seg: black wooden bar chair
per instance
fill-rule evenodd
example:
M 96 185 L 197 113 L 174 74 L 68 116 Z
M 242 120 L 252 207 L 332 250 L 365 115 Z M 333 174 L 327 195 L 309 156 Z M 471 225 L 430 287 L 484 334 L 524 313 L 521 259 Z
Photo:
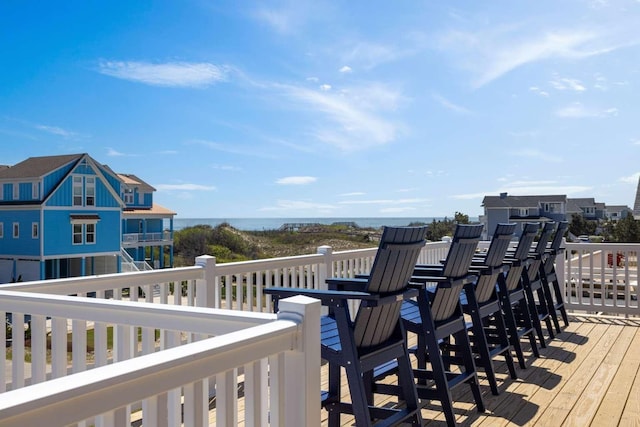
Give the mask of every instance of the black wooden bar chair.
M 418 396 L 422 399 L 440 401 L 448 425 L 456 425 L 451 390 L 459 385 L 466 384 L 470 387 L 478 411 L 483 413 L 484 407 L 463 311 L 460 302 L 460 295 L 465 285 L 473 283 L 477 276 L 468 272 L 478 244 L 483 225 L 457 225 L 447 257 L 441 265 L 417 265 L 411 282 L 419 282 L 424 285 L 416 300 L 405 300 L 402 305 L 402 320 L 407 332 L 415 333 L 418 345 L 411 349 L 417 360 L 417 369 L 413 370 L 417 381 Z M 458 369 L 451 369 L 453 365 Z
M 484 370 L 493 395 L 499 395 L 493 360 L 498 357 L 504 357 L 511 379 L 517 379 L 511 347 L 497 290 L 498 276 L 507 271 L 509 266 L 504 260 L 517 224 L 498 224 L 486 254 L 474 257 L 470 270 L 478 275 L 477 281 L 465 284 L 461 299 L 463 312 L 471 318 L 472 322 L 468 325 L 476 366 Z
M 548 296 L 542 284 L 542 279 L 540 271 L 543 265 L 543 258 L 549 241 L 557 226 L 556 222 L 546 222 L 544 225 L 533 250 L 527 255 L 531 262 L 524 270 L 522 276 L 524 288 L 533 324 L 537 334 L 541 347 L 546 349 L 546 341 L 543 333 L 542 324 L 544 321 L 550 339 L 554 339 L 555 335 L 552 323 L 552 316 L 548 304 Z
M 526 366 L 523 348 L 521 342 L 524 337 L 528 338 L 534 357 L 540 356 L 536 341 L 535 332 L 523 285 L 524 269 L 532 262 L 529 258 L 529 252 L 536 235 L 540 227 L 540 223 L 524 223 L 517 246 L 513 252 L 509 252 L 505 260 L 509 265 L 509 269 L 504 273 L 498 274 L 498 294 L 504 316 L 504 320 L 511 343 L 521 368 L 525 370 Z
M 328 290 L 297 289 L 291 288 L 268 288 L 263 291 L 276 299 L 297 294 L 301 294 L 320 299 L 324 305 L 329 306 L 329 315 L 321 317 L 321 357 L 328 362 L 329 379 L 328 390 L 322 391 L 322 405 L 328 412 L 328 423 L 330 427 L 340 426 L 340 414 L 353 414 L 356 426 L 395 426 L 402 423 L 418 426 L 422 424 L 421 411 L 411 364 L 400 314 L 403 300 L 417 296 L 418 290 L 408 285 L 421 250 L 425 243 L 426 227 L 384 227 L 379 247 L 369 275 L 362 278 L 335 278 L 327 279 Z M 398 386 L 377 388 L 373 372 L 376 367 L 392 363 L 396 367 Z M 376 406 L 374 401 L 375 393 L 391 393 L 397 397 L 397 404 L 393 406 Z M 348 401 L 342 400 L 341 373 L 343 369 L 346 373 L 350 397 Z M 350 311 L 348 300 L 356 300 L 360 302 L 354 317 Z
M 557 333 L 561 333 L 561 329 L 558 316 L 558 312 L 563 320 L 565 327 L 569 325 L 569 321 L 564 302 L 563 294 L 557 276 L 555 266 L 559 254 L 561 263 L 564 255 L 564 249 L 560 246 L 570 224 L 566 221 L 559 222 L 554 236 L 551 242 L 545 250 L 539 272 L 547 301 L 548 309 L 556 329 Z

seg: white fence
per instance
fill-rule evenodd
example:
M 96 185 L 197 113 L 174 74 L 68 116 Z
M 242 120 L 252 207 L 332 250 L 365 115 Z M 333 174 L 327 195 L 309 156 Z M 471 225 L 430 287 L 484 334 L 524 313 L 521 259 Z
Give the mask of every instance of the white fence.
M 2 388 L 9 385 L 12 390 L 3 392 L 0 402 L 0 426 L 91 424 L 106 426 L 130 426 L 132 419 L 141 419 L 145 426 L 204 426 L 210 424 L 210 397 L 214 395 L 215 425 L 236 426 L 241 418 L 246 425 L 319 425 L 320 359 L 320 302 L 301 296 L 282 301 L 278 315 L 263 313 L 240 313 L 208 308 L 173 306 L 91 298 L 0 290 L 0 311 L 13 310 L 13 328 L 22 321 L 20 312 L 30 313 L 30 344 L 26 346 L 24 334 L 13 334 L 11 361 L 3 351 L 0 358 L 11 373 L 12 381 L 0 376 Z M 72 361 L 68 360 L 67 344 L 69 321 L 72 327 Z M 94 330 L 93 351 L 87 354 L 87 330 Z M 242 381 L 244 392 L 240 399 L 237 388 Z M 28 359 L 32 363 L 17 363 Z
M 640 315 L 638 304 L 638 252 L 640 248 L 640 244 L 567 243 L 564 258 L 555 260 L 559 278 L 565 286 L 564 290 L 565 304 L 568 309 L 591 312 L 619 315 Z
M 34 425 L 32 417 L 50 420 L 51 413 L 67 413 L 70 405 L 83 406 L 72 419 L 62 418 L 66 424 L 97 416 L 96 425 L 124 425 L 137 417 L 143 417 L 145 425 L 208 425 L 208 415 L 215 413 L 216 424 L 234 426 L 240 419 L 247 425 L 310 425 L 319 423 L 319 379 L 308 375 L 319 370 L 318 331 L 308 331 L 306 319 L 319 313 L 291 315 L 286 319 L 272 314 L 272 301 L 261 292 L 267 286 L 322 288 L 327 277 L 350 277 L 369 272 L 377 248 L 332 253 L 331 247 L 320 247 L 317 254 L 233 263 L 216 264 L 214 257 L 200 256 L 191 267 L 0 285 L 0 314 L 5 325 L 0 330 L 0 341 L 5 340 L 7 319 L 16 330 L 29 323 L 27 342 L 23 333 L 13 334 L 9 352 L 0 352 L 0 361 L 7 367 L 0 374 L 0 425 Z M 564 257 L 557 260 L 557 272 L 569 310 L 638 316 L 637 255 L 640 245 L 567 244 Z M 427 243 L 418 263 L 435 263 L 447 256 L 448 242 Z M 287 372 L 297 372 L 295 383 L 288 383 Z M 210 411 L 209 396 L 215 396 L 215 411 Z M 303 380 L 307 391 L 297 391 Z M 195 368 L 184 369 L 192 360 Z

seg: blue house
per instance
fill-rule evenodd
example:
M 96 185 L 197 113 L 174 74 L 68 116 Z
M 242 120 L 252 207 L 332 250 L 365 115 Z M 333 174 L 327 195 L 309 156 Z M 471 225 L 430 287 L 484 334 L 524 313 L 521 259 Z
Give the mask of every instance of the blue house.
M 173 265 L 172 227 L 174 213 L 153 203 L 153 188 L 133 175 L 117 174 L 106 165 L 101 164 L 87 154 L 74 154 L 58 156 L 31 157 L 13 166 L 0 166 L 0 284 L 16 280 L 35 280 L 121 272 L 145 265 L 144 261 L 149 260 L 157 267 L 165 267 L 164 250 L 169 252 L 168 267 Z M 164 220 L 169 222 L 169 231 L 163 231 Z

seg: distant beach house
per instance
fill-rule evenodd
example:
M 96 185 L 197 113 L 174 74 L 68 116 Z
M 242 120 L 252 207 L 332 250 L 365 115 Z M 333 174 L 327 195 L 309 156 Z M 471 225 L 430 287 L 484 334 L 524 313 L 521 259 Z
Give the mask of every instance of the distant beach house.
M 0 166 L 0 284 L 17 280 L 36 280 L 110 273 L 145 268 L 148 262 L 157 268 L 173 266 L 173 219 L 175 213 L 152 202 L 154 188 L 134 175 L 116 173 L 87 154 L 72 154 L 29 158 L 13 166 Z M 168 230 L 164 230 L 165 219 L 169 224 Z M 168 261 L 165 260 L 164 252 L 168 252 Z
M 514 222 L 520 225 L 515 233 L 520 234 L 523 222 L 565 221 L 570 221 L 574 214 L 580 215 L 587 220 L 618 220 L 632 214 L 632 210 L 626 206 L 608 206 L 603 203 L 596 202 L 594 198 L 569 198 L 565 195 L 538 195 L 514 196 L 502 193 L 498 196 L 485 196 L 482 203 L 484 214 L 481 218 L 488 236 L 492 235 L 498 223 L 507 222 Z

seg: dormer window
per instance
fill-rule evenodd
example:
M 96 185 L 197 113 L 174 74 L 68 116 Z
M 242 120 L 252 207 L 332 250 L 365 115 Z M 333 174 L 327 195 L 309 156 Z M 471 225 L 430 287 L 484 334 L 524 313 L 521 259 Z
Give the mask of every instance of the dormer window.
M 83 185 L 81 176 L 73 176 L 73 206 L 83 206 Z
M 519 208 L 519 216 L 521 217 L 525 217 L 529 215 L 529 209 L 527 208 Z
M 134 203 L 134 198 L 133 189 L 129 188 L 126 188 L 124 191 L 124 200 L 125 204 L 129 205 Z
M 38 182 L 34 182 L 33 184 L 32 182 L 32 199 L 39 199 L 39 184 Z
M 86 200 L 86 206 L 95 206 L 95 178 L 93 177 L 87 177 L 86 180 L 86 196 L 85 194 Z

